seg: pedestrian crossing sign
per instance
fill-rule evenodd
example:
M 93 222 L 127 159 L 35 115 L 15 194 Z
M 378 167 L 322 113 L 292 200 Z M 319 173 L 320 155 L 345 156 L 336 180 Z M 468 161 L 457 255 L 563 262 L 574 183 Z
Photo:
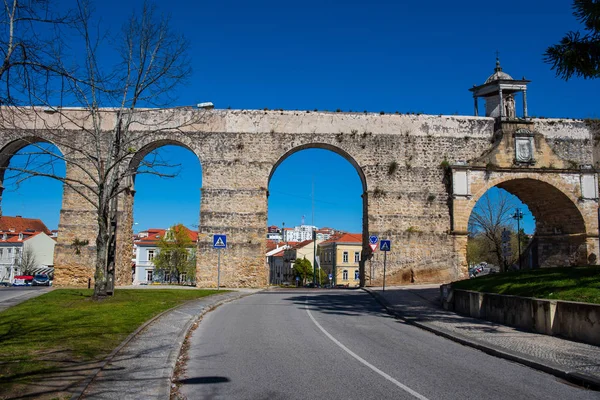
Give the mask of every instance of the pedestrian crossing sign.
M 380 250 L 386 252 L 391 250 L 391 240 L 381 240 L 380 243 Z
M 226 235 L 215 235 L 217 234 L 213 235 L 213 248 L 217 248 L 218 249 L 227 247 L 227 240 Z

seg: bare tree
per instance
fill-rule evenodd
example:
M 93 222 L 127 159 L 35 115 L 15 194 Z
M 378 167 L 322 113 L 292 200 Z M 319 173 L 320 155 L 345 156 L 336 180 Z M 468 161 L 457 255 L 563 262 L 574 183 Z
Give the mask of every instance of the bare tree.
M 501 189 L 496 192 L 498 194 L 491 196 L 489 190 L 480 198 L 472 212 L 469 221 L 469 230 L 471 234 L 477 234 L 484 237 L 488 243 L 486 245 L 495 256 L 494 258 L 498 260 L 501 271 L 505 271 L 504 270 L 508 261 L 505 257 L 502 250 L 502 231 L 505 229 L 511 230 L 511 220 L 516 204 L 511 196 L 504 190 Z
M 32 275 L 34 270 L 38 265 L 37 259 L 34 252 L 32 248 L 24 246 L 19 262 L 19 266 L 21 271 L 21 274 L 26 275 Z
M 60 69 L 57 64 L 56 55 L 58 50 L 62 47 L 64 36 L 63 28 L 69 27 L 76 23 L 76 17 L 71 11 L 59 12 L 53 11 L 50 0 L 5 0 L 0 10 L 0 105 L 15 105 L 28 103 L 30 99 L 29 90 L 38 88 L 39 83 L 43 88 L 50 77 L 60 76 Z
M 96 254 L 94 298 L 99 298 L 111 294 L 114 281 L 116 242 L 117 199 L 129 190 L 136 174 L 148 173 L 166 177 L 175 177 L 174 166 L 156 157 L 140 159 L 140 169 L 129 169 L 133 158 L 140 157 L 137 146 L 143 137 L 159 130 L 176 131 L 198 120 L 198 112 L 187 112 L 183 118 L 180 109 L 165 108 L 158 112 L 147 107 L 166 107 L 174 102 L 173 91 L 191 75 L 188 54 L 188 41 L 171 31 L 169 18 L 157 15 L 153 6 L 145 3 L 141 13 L 132 15 L 118 36 L 98 35 L 99 29 L 93 22 L 93 9 L 87 1 L 79 0 L 71 27 L 77 35 L 81 49 L 55 49 L 52 55 L 52 73 L 42 90 L 28 87 L 27 92 L 33 103 L 43 106 L 21 110 L 15 125 L 41 121 L 53 147 L 32 141 L 25 164 L 16 166 L 0 165 L 4 169 L 11 170 L 16 182 L 35 176 L 44 176 L 56 179 L 81 196 L 97 213 L 98 232 L 95 243 Z M 58 177 L 51 165 L 58 160 L 67 162 L 68 168 L 77 172 Z M 98 52 L 107 52 L 109 47 L 117 56 L 119 62 L 108 66 Z M 15 113 L 13 109 L 4 109 L 5 114 Z M 83 57 L 80 63 L 76 62 L 78 53 Z M 75 105 L 79 110 L 68 109 Z M 43 112 L 51 112 L 51 118 Z M 63 153 L 56 151 L 57 146 Z

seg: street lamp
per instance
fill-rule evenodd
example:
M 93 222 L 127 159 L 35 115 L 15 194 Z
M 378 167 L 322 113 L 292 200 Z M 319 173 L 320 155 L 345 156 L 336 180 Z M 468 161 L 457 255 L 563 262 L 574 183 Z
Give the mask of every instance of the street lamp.
M 517 231 L 518 249 L 519 269 L 520 270 L 522 270 L 521 252 L 520 231 L 520 221 L 523 217 L 523 215 L 522 211 L 518 208 L 516 208 L 515 213 L 511 218 L 516 219 L 517 223 Z

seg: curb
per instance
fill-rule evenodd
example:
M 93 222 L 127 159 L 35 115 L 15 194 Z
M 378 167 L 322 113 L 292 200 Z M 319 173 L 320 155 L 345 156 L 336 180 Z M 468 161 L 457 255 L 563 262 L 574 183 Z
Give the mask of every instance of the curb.
M 206 314 L 214 310 L 223 304 L 238 300 L 245 297 L 255 294 L 260 292 L 248 293 L 241 293 L 237 296 L 230 297 L 206 306 L 201 313 L 198 314 L 189 319 L 182 330 L 181 330 L 177 339 L 177 345 L 170 353 L 167 361 L 169 365 L 169 370 L 167 386 L 167 393 L 165 399 L 168 400 L 171 398 L 171 392 L 173 388 L 173 380 L 175 371 L 181 352 L 182 347 L 185 342 L 187 336 L 193 325 L 198 321 Z
M 161 312 L 145 322 L 120 343 L 110 354 L 100 361 L 100 366 L 94 369 L 87 378 L 85 378 L 82 382 L 75 386 L 74 393 L 69 399 L 73 400 L 81 399 L 85 392 L 97 376 L 114 358 L 125 346 L 147 327 L 165 314 L 172 312 L 193 302 L 198 301 L 205 300 L 206 296 L 198 299 L 193 299 Z M 185 325 L 183 335 L 187 334 L 193 319 L 194 321 L 223 303 L 244 297 L 254 293 L 240 293 L 240 296 L 220 300 L 205 307 L 200 314 L 192 317 Z M 174 365 L 170 365 L 169 384 L 172 376 Z M 182 343 L 178 339 L 177 346 L 177 357 Z M 171 352 L 169 356 L 169 363 L 171 360 Z M 211 296 L 219 295 L 217 294 Z
M 361 289 L 370 294 L 390 315 L 407 323 L 463 345 L 477 349 L 491 355 L 511 361 L 516 362 L 552 375 L 591 390 L 600 390 L 600 378 L 576 371 L 568 370 L 542 363 L 533 359 L 531 359 L 496 348 L 490 345 L 464 338 L 444 330 L 429 326 L 407 317 L 401 312 L 393 308 L 392 304 L 380 294 L 367 288 Z

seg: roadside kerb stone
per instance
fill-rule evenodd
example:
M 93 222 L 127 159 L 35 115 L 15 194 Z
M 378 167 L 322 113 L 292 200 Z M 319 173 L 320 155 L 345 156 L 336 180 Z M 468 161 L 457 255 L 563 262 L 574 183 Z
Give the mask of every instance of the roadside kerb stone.
M 142 325 L 119 345 L 84 382 L 78 385 L 71 399 L 133 399 L 146 398 L 169 399 L 171 380 L 180 350 L 186 335 L 192 324 L 206 313 L 224 303 L 255 293 L 260 290 L 240 290 L 210 296 L 189 301 L 174 308 L 164 311 Z
M 600 366 L 597 361 L 600 357 L 600 347 L 571 341 L 550 336 L 523 331 L 495 323 L 462 316 L 452 312 L 443 310 L 433 299 L 421 296 L 408 289 L 402 290 L 403 294 L 411 293 L 411 298 L 405 303 L 400 303 L 398 298 L 394 299 L 389 288 L 383 294 L 379 288 L 362 288 L 373 296 L 386 310 L 389 314 L 405 322 L 456 342 L 482 351 L 488 354 L 519 363 L 591 389 L 600 390 Z M 495 343 L 490 343 L 495 337 L 503 334 L 510 336 L 506 340 Z M 551 346 L 555 351 L 551 356 L 544 350 Z M 541 343 L 544 341 L 552 342 L 546 346 Z M 424 313 L 427 317 L 419 314 Z

